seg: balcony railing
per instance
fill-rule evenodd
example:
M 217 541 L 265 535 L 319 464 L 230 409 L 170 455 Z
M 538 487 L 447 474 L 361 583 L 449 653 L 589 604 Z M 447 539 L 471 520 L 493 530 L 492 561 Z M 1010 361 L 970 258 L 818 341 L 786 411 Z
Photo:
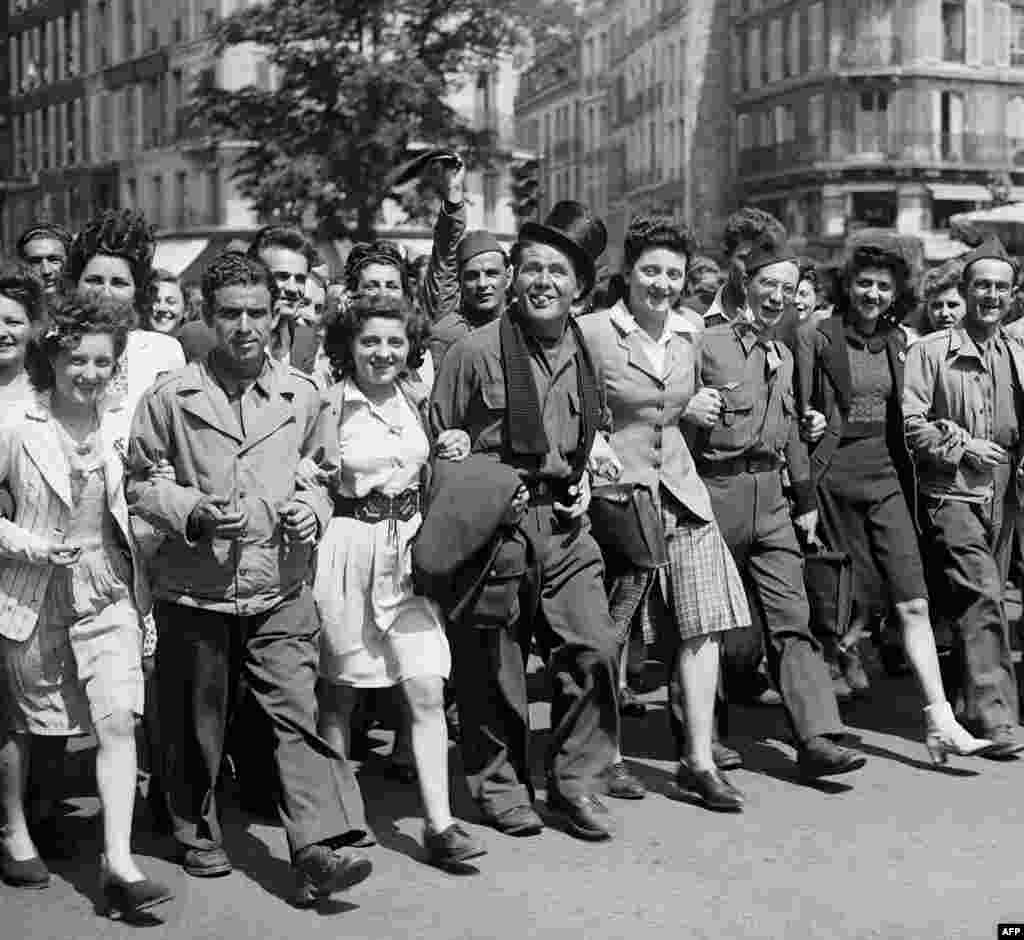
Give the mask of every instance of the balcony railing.
M 842 130 L 832 133 L 826 138 L 788 142 L 741 151 L 738 158 L 740 175 L 746 177 L 786 172 L 793 169 L 822 162 L 837 163 L 899 163 L 971 165 L 995 169 L 1024 166 L 1024 139 L 1008 138 L 1003 135 L 921 133 L 901 132 L 888 134 L 883 132 Z
M 898 66 L 902 64 L 902 45 L 899 37 L 891 36 L 868 37 L 845 40 L 839 49 L 838 60 L 839 67 L 843 69 L 865 69 Z

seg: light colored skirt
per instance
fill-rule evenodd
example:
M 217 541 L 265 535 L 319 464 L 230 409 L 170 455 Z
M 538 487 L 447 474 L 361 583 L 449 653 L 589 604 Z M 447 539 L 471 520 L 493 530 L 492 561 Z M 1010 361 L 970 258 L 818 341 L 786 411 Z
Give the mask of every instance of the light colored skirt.
M 12 731 L 36 735 L 69 736 L 89 733 L 97 722 L 117 712 L 143 714 L 144 688 L 140 619 L 129 589 L 131 563 L 101 547 L 86 551 L 73 567 L 53 571 L 34 632 L 22 642 L 0 637 L 0 666 L 9 706 L 7 721 Z
M 434 676 L 447 678 L 451 670 L 451 655 L 440 612 L 434 602 L 413 592 L 411 573 L 411 540 L 420 527 L 420 514 L 391 527 L 388 522 L 366 523 L 347 517 L 333 517 L 319 546 L 313 593 L 322 626 L 320 674 L 328 682 L 363 688 L 391 687 L 411 678 Z

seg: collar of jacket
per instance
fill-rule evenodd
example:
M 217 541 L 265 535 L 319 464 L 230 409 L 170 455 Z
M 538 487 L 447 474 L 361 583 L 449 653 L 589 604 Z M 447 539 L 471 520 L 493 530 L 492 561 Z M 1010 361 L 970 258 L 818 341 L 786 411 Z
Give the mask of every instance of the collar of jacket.
M 52 421 L 52 391 L 48 390 L 43 392 L 38 392 L 26 401 L 25 410 L 26 417 L 32 420 L 43 422 Z M 97 412 L 100 423 L 107 414 L 113 415 L 125 411 L 126 404 L 123 396 L 115 393 L 111 393 L 102 398 L 98 405 Z
M 192 394 L 203 391 L 206 382 L 212 382 L 224 389 L 223 377 L 232 385 L 238 385 L 231 376 L 222 376 L 212 364 L 212 356 L 205 359 L 191 363 L 181 370 L 181 378 L 177 386 L 177 394 L 182 395 Z M 286 374 L 290 368 L 289 364 L 276 362 L 271 356 L 266 354 L 262 370 L 251 385 L 266 398 L 270 398 L 280 387 L 282 376 Z
M 612 323 L 623 335 L 627 336 L 642 329 L 636 319 L 620 298 L 610 310 L 609 318 Z M 694 325 L 679 312 L 672 310 L 667 315 L 664 326 L 666 331 L 684 335 L 694 335 L 697 331 Z M 651 337 L 657 342 L 660 337 Z
M 948 355 L 952 357 L 966 357 L 984 361 L 984 355 L 982 350 L 975 342 L 963 326 L 957 326 L 949 329 L 950 337 Z M 1009 337 L 1001 325 L 992 336 L 992 340 L 1000 339 L 1005 342 Z

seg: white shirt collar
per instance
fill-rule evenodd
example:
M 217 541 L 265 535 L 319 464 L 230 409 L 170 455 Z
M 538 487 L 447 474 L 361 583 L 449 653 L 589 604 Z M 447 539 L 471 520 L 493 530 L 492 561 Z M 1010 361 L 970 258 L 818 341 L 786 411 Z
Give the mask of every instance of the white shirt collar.
M 654 340 L 658 342 L 667 343 L 672 334 L 678 334 L 691 335 L 696 332 L 695 327 L 680 313 L 676 311 L 670 311 L 666 318 L 662 336 Z M 621 299 L 611 309 L 609 315 L 611 320 L 626 336 L 642 328 Z

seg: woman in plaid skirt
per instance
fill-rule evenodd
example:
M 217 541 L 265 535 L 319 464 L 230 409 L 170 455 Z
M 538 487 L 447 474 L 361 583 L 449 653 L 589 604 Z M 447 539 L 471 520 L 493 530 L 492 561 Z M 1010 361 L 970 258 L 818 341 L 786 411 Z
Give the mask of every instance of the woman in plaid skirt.
M 734 562 L 714 520 L 709 497 L 695 467 L 680 426 L 681 416 L 698 390 L 698 359 L 702 324 L 699 317 L 679 304 L 694 243 L 686 226 L 669 217 L 633 217 L 625 238 L 624 261 L 625 295 L 616 305 L 580 319 L 581 326 L 606 390 L 614 428 L 609 442 L 623 468 L 618 482 L 647 485 L 656 499 L 664 525 L 670 563 L 657 571 L 624 570 L 620 564 L 610 577 L 609 601 L 624 643 L 635 615 L 650 624 L 650 609 L 663 613 L 654 621 L 672 625 L 673 662 L 670 701 L 679 761 L 677 783 L 711 809 L 739 811 L 744 798 L 715 764 L 712 749 L 714 709 L 719 673 L 720 633 L 751 624 L 746 596 Z M 643 793 L 619 761 L 610 771 L 610 793 L 635 798 Z

